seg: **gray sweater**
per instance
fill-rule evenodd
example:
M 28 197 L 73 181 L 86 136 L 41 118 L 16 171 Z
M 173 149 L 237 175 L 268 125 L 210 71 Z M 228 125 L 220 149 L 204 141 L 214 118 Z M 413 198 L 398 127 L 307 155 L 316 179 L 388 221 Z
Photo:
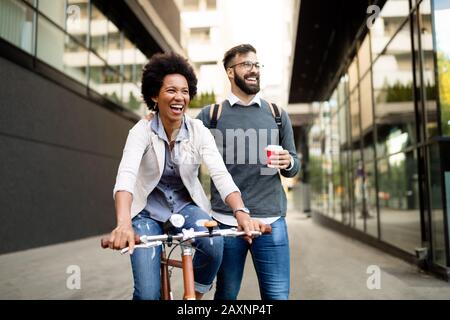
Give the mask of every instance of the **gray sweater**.
M 266 163 L 267 159 L 264 147 L 270 144 L 279 144 L 290 153 L 294 160 L 294 166 L 289 170 L 279 170 L 284 177 L 294 177 L 300 169 L 300 163 L 296 153 L 292 127 L 290 120 L 286 112 L 282 110 L 282 132 L 283 141 L 278 141 L 278 128 L 267 101 L 261 100 L 261 108 L 256 104 L 248 106 L 243 106 L 236 104 L 231 107 L 227 99 L 222 104 L 222 111 L 217 123 L 217 128 L 212 130 L 218 148 L 222 155 L 227 168 L 241 192 L 245 204 L 250 210 L 253 217 L 273 217 L 286 215 L 286 196 L 277 170 L 267 168 Z M 232 215 L 231 209 L 223 202 L 215 186 L 211 183 L 211 200 L 212 208 L 215 212 Z M 209 128 L 210 124 L 210 106 L 205 106 L 196 118 L 203 121 L 204 125 Z

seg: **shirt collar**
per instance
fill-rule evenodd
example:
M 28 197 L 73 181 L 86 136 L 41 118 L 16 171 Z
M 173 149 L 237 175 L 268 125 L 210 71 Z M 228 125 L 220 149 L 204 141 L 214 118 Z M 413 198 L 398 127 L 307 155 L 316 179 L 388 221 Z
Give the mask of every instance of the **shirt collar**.
M 155 134 L 157 134 L 159 138 L 169 143 L 166 133 L 164 129 L 163 124 L 159 116 L 159 113 L 156 113 L 155 117 L 151 123 L 151 128 Z M 184 140 L 189 139 L 189 131 L 185 120 L 185 116 L 183 115 L 181 127 L 175 140 L 177 142 Z
M 244 106 L 250 106 L 248 105 L 256 104 L 260 107 L 261 107 L 261 103 L 260 92 L 258 92 L 252 100 L 247 104 L 243 103 L 238 97 L 231 92 L 228 97 L 227 99 L 232 107 L 236 104 L 238 104 Z

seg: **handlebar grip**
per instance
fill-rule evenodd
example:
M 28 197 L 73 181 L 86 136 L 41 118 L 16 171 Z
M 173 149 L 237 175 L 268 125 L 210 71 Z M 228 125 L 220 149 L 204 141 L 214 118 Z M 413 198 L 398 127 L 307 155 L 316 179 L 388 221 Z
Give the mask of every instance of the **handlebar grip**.
M 107 238 L 102 238 L 101 241 L 101 247 L 104 249 L 109 248 L 109 239 Z
M 110 243 L 109 238 L 101 238 L 101 247 L 104 249 L 109 248 Z M 138 234 L 136 234 L 134 235 L 135 239 L 135 244 L 140 244 L 141 242 L 140 238 Z M 127 244 L 128 246 L 128 243 Z

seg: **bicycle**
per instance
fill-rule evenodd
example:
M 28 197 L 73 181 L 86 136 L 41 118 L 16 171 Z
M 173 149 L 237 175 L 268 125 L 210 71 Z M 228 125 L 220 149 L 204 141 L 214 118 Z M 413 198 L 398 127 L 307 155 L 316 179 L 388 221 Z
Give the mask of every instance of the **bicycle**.
M 181 227 L 184 222 L 184 218 L 180 215 L 174 214 L 169 221 L 169 226 L 165 228 L 165 234 L 149 236 L 144 235 L 136 239 L 135 249 L 144 248 L 150 248 L 158 246 L 162 246 L 160 266 L 161 280 L 161 300 L 173 300 L 173 297 L 170 284 L 170 276 L 169 267 L 174 267 L 182 269 L 184 290 L 183 300 L 195 300 L 194 275 L 192 258 L 194 250 L 192 244 L 193 240 L 197 238 L 212 237 L 222 236 L 223 237 L 241 237 L 246 236 L 246 231 L 237 231 L 237 228 L 223 229 L 214 229 L 218 224 L 213 220 L 204 222 L 204 226 L 209 230 L 205 231 L 194 231 L 192 228 L 187 230 L 183 228 L 181 233 L 175 234 L 169 232 L 176 227 Z M 179 245 L 181 248 L 181 260 L 170 259 L 171 252 Z M 101 247 L 105 249 L 109 247 L 109 239 L 101 238 Z M 260 237 L 263 233 L 259 231 L 251 231 L 251 238 Z M 166 247 L 171 247 L 175 240 L 177 242 L 166 257 Z M 270 225 L 266 225 L 264 234 L 270 233 L 271 229 Z M 121 250 L 121 254 L 126 254 L 130 248 L 127 247 Z

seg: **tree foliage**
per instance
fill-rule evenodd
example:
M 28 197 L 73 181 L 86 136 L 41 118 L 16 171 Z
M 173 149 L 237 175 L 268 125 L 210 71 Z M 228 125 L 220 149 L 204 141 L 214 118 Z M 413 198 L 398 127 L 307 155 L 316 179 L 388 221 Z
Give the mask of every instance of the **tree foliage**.
M 212 90 L 211 92 L 204 92 L 200 94 L 197 95 L 190 103 L 190 108 L 201 108 L 209 104 L 211 104 L 216 103 L 216 99 L 215 94 Z

